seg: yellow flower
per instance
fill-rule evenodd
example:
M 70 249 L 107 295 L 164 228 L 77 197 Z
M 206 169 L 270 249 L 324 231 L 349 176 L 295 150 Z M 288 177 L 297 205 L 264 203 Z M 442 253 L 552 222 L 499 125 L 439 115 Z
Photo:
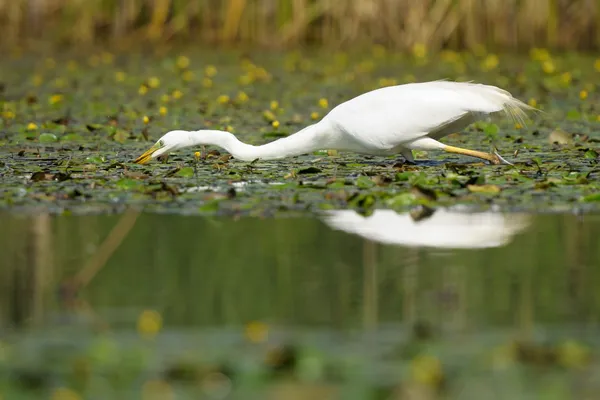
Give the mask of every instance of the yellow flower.
M 548 61 L 550 58 L 550 54 L 548 50 L 546 49 L 536 48 L 532 48 L 530 51 L 530 56 L 532 60 L 539 61 Z
M 52 105 L 60 103 L 63 99 L 65 97 L 61 94 L 54 94 L 56 95 L 52 95 L 49 99 L 49 103 Z
M 251 75 L 247 74 L 246 74 L 239 77 L 238 81 L 240 85 L 246 86 L 252 83 L 254 79 Z
M 523 126 L 519 123 L 515 123 L 515 129 L 522 129 Z
M 379 85 L 379 87 L 383 87 L 396 85 L 397 83 L 396 79 L 390 78 L 381 78 L 378 83 Z
M 179 56 L 176 61 L 176 66 L 180 69 L 185 69 L 189 67 L 190 63 L 190 61 L 188 57 L 184 56 Z
M 596 59 L 594 63 L 594 67 L 597 72 L 600 72 L 600 58 L 598 59 Z
M 270 106 L 271 110 L 276 110 L 279 106 L 279 105 L 278 101 L 274 100 L 270 102 Z
M 427 54 L 427 49 L 424 43 L 417 43 L 413 45 L 412 52 L 414 57 L 417 58 L 425 58 Z
M 276 130 L 280 125 L 279 121 L 276 120 L 272 122 L 272 125 Z
M 175 99 L 179 99 L 183 96 L 183 92 L 177 89 L 173 91 L 172 96 Z
M 159 87 L 160 85 L 160 80 L 159 78 L 154 76 L 148 79 L 148 85 L 149 87 L 154 89 Z
M 244 103 L 248 101 L 249 99 L 248 95 L 244 92 L 243 91 L 239 92 L 237 96 L 237 100 L 242 103 Z
M 561 74 L 561 82 L 565 85 L 569 85 L 572 81 L 572 76 L 570 72 L 563 72 L 565 73 Z
M 2 112 L 3 119 L 14 119 L 16 115 L 15 114 L 13 111 L 9 110 Z
M 62 387 L 54 390 L 51 396 L 51 400 L 80 400 L 81 398 L 76 392 L 72 390 L 67 388 Z
M 126 74 L 124 72 L 120 71 L 119 71 L 115 73 L 115 80 L 118 82 L 123 82 L 126 78 Z
M 493 54 L 489 54 L 484 60 L 482 63 L 482 69 L 486 71 L 492 70 L 496 68 L 497 67 L 499 63 L 499 59 L 497 55 Z
M 276 120 L 276 118 L 274 114 L 270 110 L 266 110 L 263 112 L 263 116 L 267 121 L 271 121 L 272 122 Z
M 191 71 L 185 71 L 182 76 L 182 79 L 187 82 L 191 81 L 195 79 L 195 74 Z
M 311 119 L 313 120 L 317 120 L 319 117 L 319 113 L 317 112 L 312 112 L 311 115 Z
M 148 124 L 150 122 L 150 118 L 148 116 L 144 115 L 143 118 L 143 122 L 144 124 Z
M 537 100 L 535 98 L 531 98 L 528 100 L 528 104 L 532 107 L 537 107 Z
M 211 77 L 215 76 L 217 74 L 217 70 L 215 66 L 211 65 L 209 65 L 205 68 L 204 72 L 206 76 Z
M 201 155 L 201 153 L 197 151 L 194 154 L 195 159 L 198 160 L 200 159 Z
M 411 374 L 414 380 L 422 384 L 429 386 L 435 386 L 442 380 L 443 376 L 442 367 L 440 361 L 435 357 L 427 355 L 423 355 L 417 357 L 411 361 Z
M 268 335 L 268 327 L 266 324 L 259 321 L 254 321 L 247 324 L 245 328 L 245 335 L 248 340 L 254 343 L 258 343 L 263 342 L 267 339 Z
M 318 103 L 321 108 L 328 108 L 328 100 L 325 98 L 321 98 Z
M 234 128 L 230 125 L 227 125 L 225 130 L 229 132 L 234 132 Z
M 543 62 L 542 67 L 543 71 L 547 74 L 551 74 L 555 72 L 555 68 L 556 70 L 554 63 L 550 60 L 548 60 Z
M 203 78 L 202 83 L 203 87 L 208 88 L 212 87 L 213 83 L 211 79 L 209 78 Z
M 583 100 L 587 99 L 588 95 L 588 92 L 585 90 L 581 90 L 579 94 L 580 99 Z
M 38 127 L 35 123 L 31 122 L 27 125 L 27 130 L 31 131 L 39 129 L 38 128 Z
M 160 115 L 164 116 L 166 115 L 168 111 L 166 107 L 162 106 L 159 109 L 159 111 Z
M 142 84 L 138 90 L 138 93 L 141 95 L 145 95 L 148 91 L 148 87 L 146 85 Z
M 137 326 L 138 331 L 140 335 L 148 337 L 152 337 L 156 335 L 160 330 L 162 326 L 162 319 L 161 315 L 157 312 L 153 310 L 144 310 L 140 315 L 138 319 Z
M 225 95 L 221 95 L 217 98 L 217 102 L 220 104 L 225 104 L 229 103 L 230 99 L 229 96 Z

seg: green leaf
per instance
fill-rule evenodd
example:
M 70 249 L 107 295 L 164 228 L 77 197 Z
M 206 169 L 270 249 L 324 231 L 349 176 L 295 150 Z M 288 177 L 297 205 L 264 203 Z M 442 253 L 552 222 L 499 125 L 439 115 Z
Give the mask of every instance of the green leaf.
M 371 178 L 370 178 L 366 176 L 361 176 L 356 180 L 356 185 L 358 188 L 365 189 L 371 188 L 376 185 Z
M 51 133 L 41 133 L 39 137 L 39 142 L 42 143 L 48 143 L 57 142 L 58 140 L 57 136 Z
M 143 185 L 141 181 L 133 179 L 127 178 L 122 178 L 116 182 L 116 187 L 123 190 L 129 190 L 136 189 Z
M 401 207 L 415 204 L 417 201 L 417 197 L 411 192 L 405 192 L 397 195 L 387 200 L 386 204 L 392 207 Z
M 193 167 L 184 167 L 175 173 L 176 176 L 188 178 L 194 176 L 194 172 L 195 172 Z
M 567 112 L 567 119 L 570 120 L 577 120 L 581 119 L 581 114 L 578 110 L 572 109 Z
M 112 136 L 114 141 L 121 143 L 124 143 L 129 137 L 129 133 L 126 131 L 122 129 L 117 129 L 113 136 Z
M 103 163 L 105 161 L 104 157 L 98 156 L 88 156 L 90 157 L 86 157 L 86 162 L 97 164 Z
M 204 212 L 214 212 L 218 210 L 219 208 L 219 204 L 221 200 L 217 200 L 212 200 L 207 202 L 203 205 L 198 208 L 199 211 Z
M 396 174 L 394 180 L 398 182 L 408 181 L 414 174 L 415 173 L 409 172 L 401 172 Z
M 499 130 L 499 127 L 495 124 L 487 124 L 484 128 L 484 133 L 487 135 L 494 137 L 498 134 Z
M 591 150 L 586 151 L 584 155 L 584 158 L 589 159 L 594 159 L 598 158 L 598 154 L 595 150 Z
M 82 136 L 76 133 L 71 133 L 63 136 L 62 139 L 64 141 L 79 141 L 83 140 Z
M 581 200 L 584 202 L 600 202 L 600 192 L 597 192 L 583 197 Z

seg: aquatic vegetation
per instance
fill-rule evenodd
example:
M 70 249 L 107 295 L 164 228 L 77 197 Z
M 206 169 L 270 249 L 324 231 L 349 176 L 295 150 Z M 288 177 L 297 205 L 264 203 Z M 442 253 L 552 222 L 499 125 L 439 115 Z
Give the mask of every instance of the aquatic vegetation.
M 600 102 L 595 58 L 582 55 L 557 55 L 544 50 L 525 57 L 497 54 L 489 60 L 491 55 L 455 52 L 416 54 L 374 51 L 370 53 L 316 53 L 311 55 L 295 52 L 249 57 L 238 53 L 169 54 L 161 59 L 143 55 L 98 55 L 86 58 L 20 56 L 3 61 L 4 80 L 0 86 L 2 206 L 29 209 L 45 205 L 54 212 L 110 211 L 117 205 L 133 205 L 151 210 L 233 214 L 258 214 L 312 212 L 334 208 L 352 208 L 368 214 L 374 208 L 405 209 L 424 202 L 432 206 L 466 204 L 481 208 L 491 207 L 548 210 L 562 207 L 592 209 L 598 206 L 598 153 Z M 508 88 L 513 94 L 544 111 L 523 125 L 501 120 L 482 121 L 458 136 L 445 138 L 446 144 L 483 149 L 494 146 L 515 166 L 485 166 L 461 156 L 421 152 L 417 157 L 431 162 L 408 166 L 395 157 L 373 157 L 325 151 L 288 160 L 252 163 L 240 162 L 212 148 L 191 149 L 172 154 L 166 163 L 138 166 L 131 161 L 164 133 L 175 128 L 191 130 L 204 128 L 235 131 L 240 140 L 257 145 L 294 132 L 322 117 L 333 106 L 367 90 L 391 84 L 440 79 L 474 80 Z M 436 195 L 428 199 L 412 195 L 415 188 L 427 189 Z M 545 73 L 543 63 L 552 60 L 555 72 Z M 208 88 L 202 80 L 187 80 L 191 75 L 212 81 Z M 63 88 L 54 86 L 59 79 Z

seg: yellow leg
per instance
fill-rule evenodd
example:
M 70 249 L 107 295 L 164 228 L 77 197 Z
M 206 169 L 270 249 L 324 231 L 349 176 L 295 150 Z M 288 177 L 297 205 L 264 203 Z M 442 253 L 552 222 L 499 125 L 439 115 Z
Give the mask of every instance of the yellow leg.
M 493 164 L 499 165 L 500 164 L 506 164 L 513 165 L 505 160 L 496 153 L 495 154 L 466 149 L 447 145 L 442 149 L 449 153 L 451 153 L 469 156 L 489 161 Z

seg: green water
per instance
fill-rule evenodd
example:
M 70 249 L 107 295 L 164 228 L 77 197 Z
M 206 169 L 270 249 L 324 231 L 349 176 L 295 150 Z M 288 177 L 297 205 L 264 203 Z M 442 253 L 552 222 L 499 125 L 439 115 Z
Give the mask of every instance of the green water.
M 330 384 L 342 391 L 330 398 L 377 398 L 373 388 L 389 391 L 400 382 L 411 382 L 410 364 L 423 353 L 441 360 L 447 383 L 441 393 L 452 398 L 477 398 L 502 387 L 495 398 L 566 398 L 598 390 L 593 378 L 600 370 L 594 361 L 569 366 L 557 359 L 530 356 L 570 340 L 594 355 L 599 345 L 596 335 L 600 310 L 599 280 L 600 250 L 597 245 L 600 228 L 600 215 L 468 214 L 439 210 L 415 223 L 409 215 L 376 213 L 365 220 L 351 210 L 331 217 L 267 219 L 255 218 L 230 219 L 148 214 L 56 217 L 1 215 L 0 248 L 0 342 L 6 348 L 0 355 L 0 391 L 26 396 L 33 388 L 15 389 L 15 372 L 32 369 L 45 378 L 41 391 L 69 385 L 90 396 L 139 396 L 143 380 L 164 376 L 171 364 L 191 359 L 201 365 L 224 361 L 238 371 L 241 382 L 226 398 L 265 398 L 258 388 L 271 387 L 278 379 L 259 377 L 249 365 L 261 365 L 261 354 L 271 346 L 294 345 L 304 354 L 304 363 L 288 372 L 285 382 L 303 383 L 291 391 L 309 396 L 305 385 Z M 67 371 L 79 350 L 93 367 L 98 363 L 109 369 L 132 371 L 120 385 L 108 379 L 99 390 L 93 378 L 75 384 Z M 135 324 L 142 310 L 155 310 L 163 319 L 161 331 L 150 341 L 139 336 Z M 260 320 L 268 332 L 264 343 L 252 344 L 244 335 L 244 325 Z M 491 360 L 515 339 L 526 345 L 496 368 Z M 89 278 L 74 296 L 63 285 L 83 272 Z M 135 369 L 119 358 L 133 349 L 146 356 Z M 115 239 L 114 252 L 104 261 L 100 257 L 111 252 L 104 239 Z M 180 391 L 181 398 L 196 398 L 192 389 Z M 103 356 L 90 356 L 89 345 Z

